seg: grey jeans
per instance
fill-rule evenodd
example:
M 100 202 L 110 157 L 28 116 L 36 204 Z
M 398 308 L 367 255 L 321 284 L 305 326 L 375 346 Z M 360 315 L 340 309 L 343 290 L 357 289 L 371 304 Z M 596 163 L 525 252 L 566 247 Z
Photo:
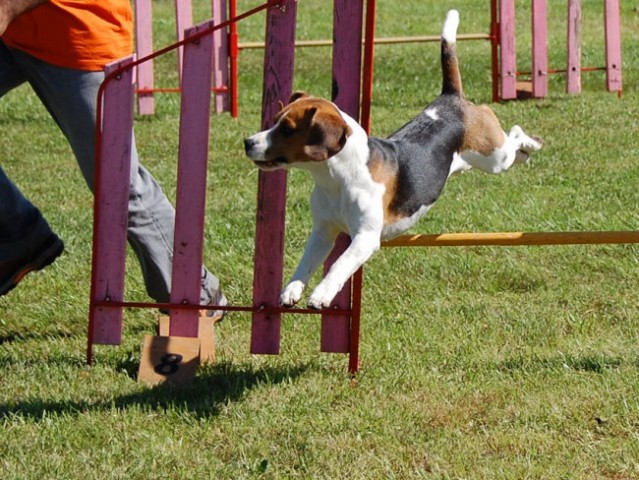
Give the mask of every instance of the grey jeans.
M 104 76 L 102 72 L 90 72 L 58 67 L 39 60 L 21 51 L 7 48 L 0 40 L 0 97 L 25 81 L 29 83 L 60 128 L 70 144 L 88 187 L 93 190 L 95 159 L 94 159 L 97 93 Z M 134 140 L 132 151 L 129 208 L 128 239 L 140 262 L 148 295 L 158 302 L 169 302 L 172 266 L 175 211 L 155 179 L 139 162 Z M 51 229 L 38 209 L 26 198 L 0 167 L 0 261 L 19 259 L 51 234 Z M 219 280 L 203 267 L 201 304 L 215 303 L 218 299 Z M 5 131 L 1 135 L 5 137 L 11 133 Z

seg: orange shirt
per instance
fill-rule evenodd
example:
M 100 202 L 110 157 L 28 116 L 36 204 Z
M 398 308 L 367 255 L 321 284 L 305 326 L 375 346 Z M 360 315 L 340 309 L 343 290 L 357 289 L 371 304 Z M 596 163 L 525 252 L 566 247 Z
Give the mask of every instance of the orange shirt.
M 9 47 L 21 50 L 41 60 L 62 67 L 92 71 L 102 70 L 107 63 L 132 53 L 132 12 L 130 0 L 51 0 L 17 17 L 9 26 L 2 37 L 3 42 Z

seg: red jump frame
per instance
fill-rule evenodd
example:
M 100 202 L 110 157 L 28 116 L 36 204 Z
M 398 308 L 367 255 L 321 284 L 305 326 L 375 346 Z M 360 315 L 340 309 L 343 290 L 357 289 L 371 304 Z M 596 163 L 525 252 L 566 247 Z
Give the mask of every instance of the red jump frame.
M 235 24 L 231 23 L 229 33 L 224 29 L 216 29 L 213 34 L 212 60 L 213 64 L 212 86 L 215 93 L 214 110 L 218 113 L 229 111 L 233 117 L 237 117 L 237 71 L 229 73 L 229 68 L 233 68 L 234 61 L 232 43 L 232 30 Z M 155 88 L 153 57 L 141 63 L 136 66 L 137 86 L 136 92 L 138 96 L 138 113 L 142 115 L 150 115 L 154 113 L 155 105 L 154 93 L 162 92 L 179 93 L 182 89 L 183 55 L 183 46 L 178 46 L 177 51 L 177 66 L 180 86 L 175 88 Z M 135 16 L 135 33 L 136 51 L 138 58 L 151 57 L 153 50 L 152 0 L 134 0 Z M 175 0 L 176 36 L 178 42 L 184 41 L 185 30 L 193 25 L 193 17 L 191 0 Z M 211 0 L 211 6 L 212 18 L 217 26 L 228 21 L 226 0 Z M 235 17 L 235 0 L 230 0 L 229 7 L 229 17 Z
M 171 310 L 170 335 L 197 336 L 197 311 L 203 309 L 216 309 L 211 305 L 198 305 L 202 257 L 204 194 L 208 155 L 213 36 L 216 30 L 228 27 L 230 21 L 216 24 L 211 20 L 186 29 L 183 40 L 138 60 L 129 57 L 109 65 L 98 95 L 96 139 L 96 159 L 93 242 L 87 359 L 93 361 L 93 344 L 121 344 L 123 308 L 162 308 Z M 131 145 L 132 139 L 135 68 L 179 47 L 184 47 L 183 90 L 181 100 L 180 133 L 178 164 L 178 188 L 176 209 L 175 254 L 170 303 L 165 304 L 124 301 L 124 290 Z M 232 20 L 237 21 L 278 3 L 272 0 Z M 229 307 L 228 310 L 242 310 L 241 307 Z M 199 195 L 192 195 L 194 187 Z
M 123 308 L 164 308 L 172 310 L 170 335 L 193 337 L 197 335 L 197 310 L 220 307 L 199 305 L 199 280 L 202 255 L 204 192 L 208 151 L 212 33 L 254 13 L 267 9 L 267 47 L 265 54 L 262 127 L 267 128 L 279 107 L 277 102 L 288 100 L 292 87 L 296 9 L 296 1 L 273 0 L 224 24 L 204 23 L 186 30 L 184 41 L 139 60 L 125 59 L 109 67 L 98 99 L 98 118 L 102 120 L 97 131 L 94 230 L 87 359 L 93 361 L 93 344 L 117 344 L 121 343 Z M 176 207 L 176 260 L 174 267 L 172 295 L 169 304 L 127 302 L 123 299 L 125 263 L 128 192 L 133 114 L 133 68 L 180 45 L 184 47 L 184 88 L 180 120 L 180 143 L 178 163 L 178 198 Z M 282 313 L 318 314 L 316 310 L 280 308 L 278 302 L 282 283 L 286 172 L 259 173 L 253 306 L 224 306 L 229 311 L 253 312 L 251 348 L 252 353 L 278 354 L 280 346 L 280 321 Z M 364 67 L 360 70 L 362 41 L 363 1 L 334 0 L 335 41 L 333 59 L 334 86 L 333 98 L 340 107 L 357 118 L 359 111 L 360 85 L 364 93 L 361 111 L 361 123 L 367 126 L 370 121 L 370 102 L 372 83 L 375 0 L 368 0 L 366 11 L 366 40 L 364 44 Z M 382 246 L 556 245 L 567 244 L 639 243 L 639 232 L 566 232 L 536 233 L 510 232 L 403 236 Z M 344 288 L 332 308 L 322 312 L 322 351 L 349 353 L 349 371 L 354 374 L 359 367 L 359 334 L 361 311 L 362 269 L 355 274 L 352 284 Z M 332 255 L 341 253 L 348 241 L 343 236 Z M 185 195 L 186 186 L 192 191 Z
M 171 311 L 169 336 L 197 337 L 198 310 L 220 308 L 212 305 L 198 305 L 202 259 L 206 170 L 208 154 L 212 66 L 211 59 L 214 32 L 254 13 L 267 9 L 267 23 L 264 78 L 262 127 L 266 128 L 279 109 L 279 102 L 288 100 L 292 91 L 294 45 L 297 5 L 295 1 L 274 0 L 226 22 L 216 25 L 212 20 L 186 29 L 182 41 L 138 60 L 127 58 L 108 66 L 98 101 L 98 116 L 101 120 L 96 133 L 96 167 L 94 213 L 94 227 L 87 360 L 93 362 L 93 344 L 121 344 L 124 308 L 163 308 Z M 124 296 L 127 215 L 134 94 L 134 69 L 160 55 L 180 47 L 184 47 L 181 107 L 173 274 L 170 303 L 126 302 Z M 322 314 L 321 351 L 349 353 L 349 372 L 358 370 L 359 332 L 362 278 L 361 270 L 356 274 L 353 287 L 349 282 L 330 309 L 321 312 L 305 309 L 287 309 L 279 307 L 279 294 L 282 283 L 286 188 L 286 172 L 259 173 L 254 282 L 254 301 L 251 307 L 225 306 L 228 311 L 253 311 L 251 351 L 255 353 L 279 354 L 280 317 L 283 312 Z M 334 100 L 343 109 L 358 119 L 361 80 L 363 1 L 335 0 Z M 372 43 L 365 45 L 364 88 L 370 99 L 373 59 Z M 375 0 L 367 0 L 367 42 L 373 35 Z M 332 256 L 340 254 L 349 242 L 343 235 Z M 370 119 L 368 101 L 362 112 L 362 119 Z
M 499 66 L 500 100 L 517 99 L 517 76 L 531 75 L 531 95 L 535 98 L 547 97 L 548 85 L 548 75 L 555 73 L 566 73 L 566 92 L 572 94 L 579 93 L 581 89 L 581 72 L 605 69 L 607 90 L 621 94 L 622 88 L 621 65 L 621 42 L 619 8 L 619 0 L 603 0 L 604 12 L 606 67 L 581 67 L 581 0 L 568 0 L 567 15 L 567 65 L 565 69 L 549 69 L 547 54 L 547 0 L 532 0 L 532 72 L 518 72 L 516 64 L 515 31 L 515 0 L 499 0 Z M 493 81 L 495 84 L 495 77 L 493 73 Z M 493 24 L 495 20 L 493 12 Z

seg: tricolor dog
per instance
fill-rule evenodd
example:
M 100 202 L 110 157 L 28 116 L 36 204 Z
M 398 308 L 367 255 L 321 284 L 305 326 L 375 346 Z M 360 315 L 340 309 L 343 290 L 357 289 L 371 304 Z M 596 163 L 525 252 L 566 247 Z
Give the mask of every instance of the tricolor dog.
M 310 278 L 329 254 L 339 233 L 344 232 L 352 237 L 350 245 L 334 263 L 310 296 L 307 304 L 313 308 L 328 307 L 345 282 L 379 249 L 381 241 L 395 237 L 414 225 L 437 201 L 450 174 L 474 167 L 493 174 L 504 172 L 514 163 L 526 163 L 530 152 L 541 149 L 541 139 L 527 135 L 516 125 L 506 135 L 492 110 L 486 106 L 476 106 L 464 98 L 456 53 L 456 34 L 459 21 L 458 11 L 450 10 L 443 28 L 441 48 L 443 79 L 442 93 L 415 118 L 386 139 L 368 137 L 359 124 L 329 101 L 296 92 L 277 115 L 273 127 L 245 139 L 245 152 L 262 171 L 296 167 L 308 170 L 314 178 L 315 186 L 311 198 L 313 229 L 300 262 L 291 280 L 281 293 L 280 302 L 287 307 L 298 303 Z

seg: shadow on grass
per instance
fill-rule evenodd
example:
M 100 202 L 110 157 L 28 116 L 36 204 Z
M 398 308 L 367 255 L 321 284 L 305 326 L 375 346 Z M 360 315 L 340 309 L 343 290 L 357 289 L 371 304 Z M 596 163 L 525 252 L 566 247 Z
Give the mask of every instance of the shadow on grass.
M 54 328 L 43 331 L 25 331 L 25 330 L 9 332 L 0 335 L 0 345 L 20 342 L 24 342 L 32 340 L 57 339 L 64 339 L 73 337 L 76 334 L 66 329 L 52 329 Z
M 61 415 L 72 415 L 96 411 L 118 409 L 126 410 L 132 407 L 140 407 L 145 410 L 154 411 L 168 411 L 187 414 L 192 417 L 199 418 L 217 416 L 228 403 L 241 401 L 247 392 L 253 389 L 292 381 L 310 367 L 305 364 L 292 367 L 266 368 L 256 369 L 249 365 L 238 366 L 227 363 L 204 367 L 189 387 L 180 388 L 168 385 L 159 385 L 99 402 L 63 400 L 58 402 L 35 399 L 8 405 L 0 405 L 0 419 L 20 417 L 40 420 L 47 417 Z
M 231 402 L 238 402 L 245 396 L 246 392 L 256 388 L 265 387 L 291 381 L 298 377 L 308 369 L 308 365 L 297 365 L 290 367 L 269 367 L 257 369 L 249 365 L 235 365 L 231 363 L 223 363 L 212 366 L 203 367 L 200 374 L 195 378 L 193 384 L 186 388 L 173 387 L 166 385 L 157 386 L 141 392 L 121 397 L 114 402 L 117 407 L 126 408 L 132 405 L 141 405 L 156 410 L 175 409 L 179 410 L 181 406 L 187 411 L 198 416 L 209 416 L 219 414 L 220 408 Z

